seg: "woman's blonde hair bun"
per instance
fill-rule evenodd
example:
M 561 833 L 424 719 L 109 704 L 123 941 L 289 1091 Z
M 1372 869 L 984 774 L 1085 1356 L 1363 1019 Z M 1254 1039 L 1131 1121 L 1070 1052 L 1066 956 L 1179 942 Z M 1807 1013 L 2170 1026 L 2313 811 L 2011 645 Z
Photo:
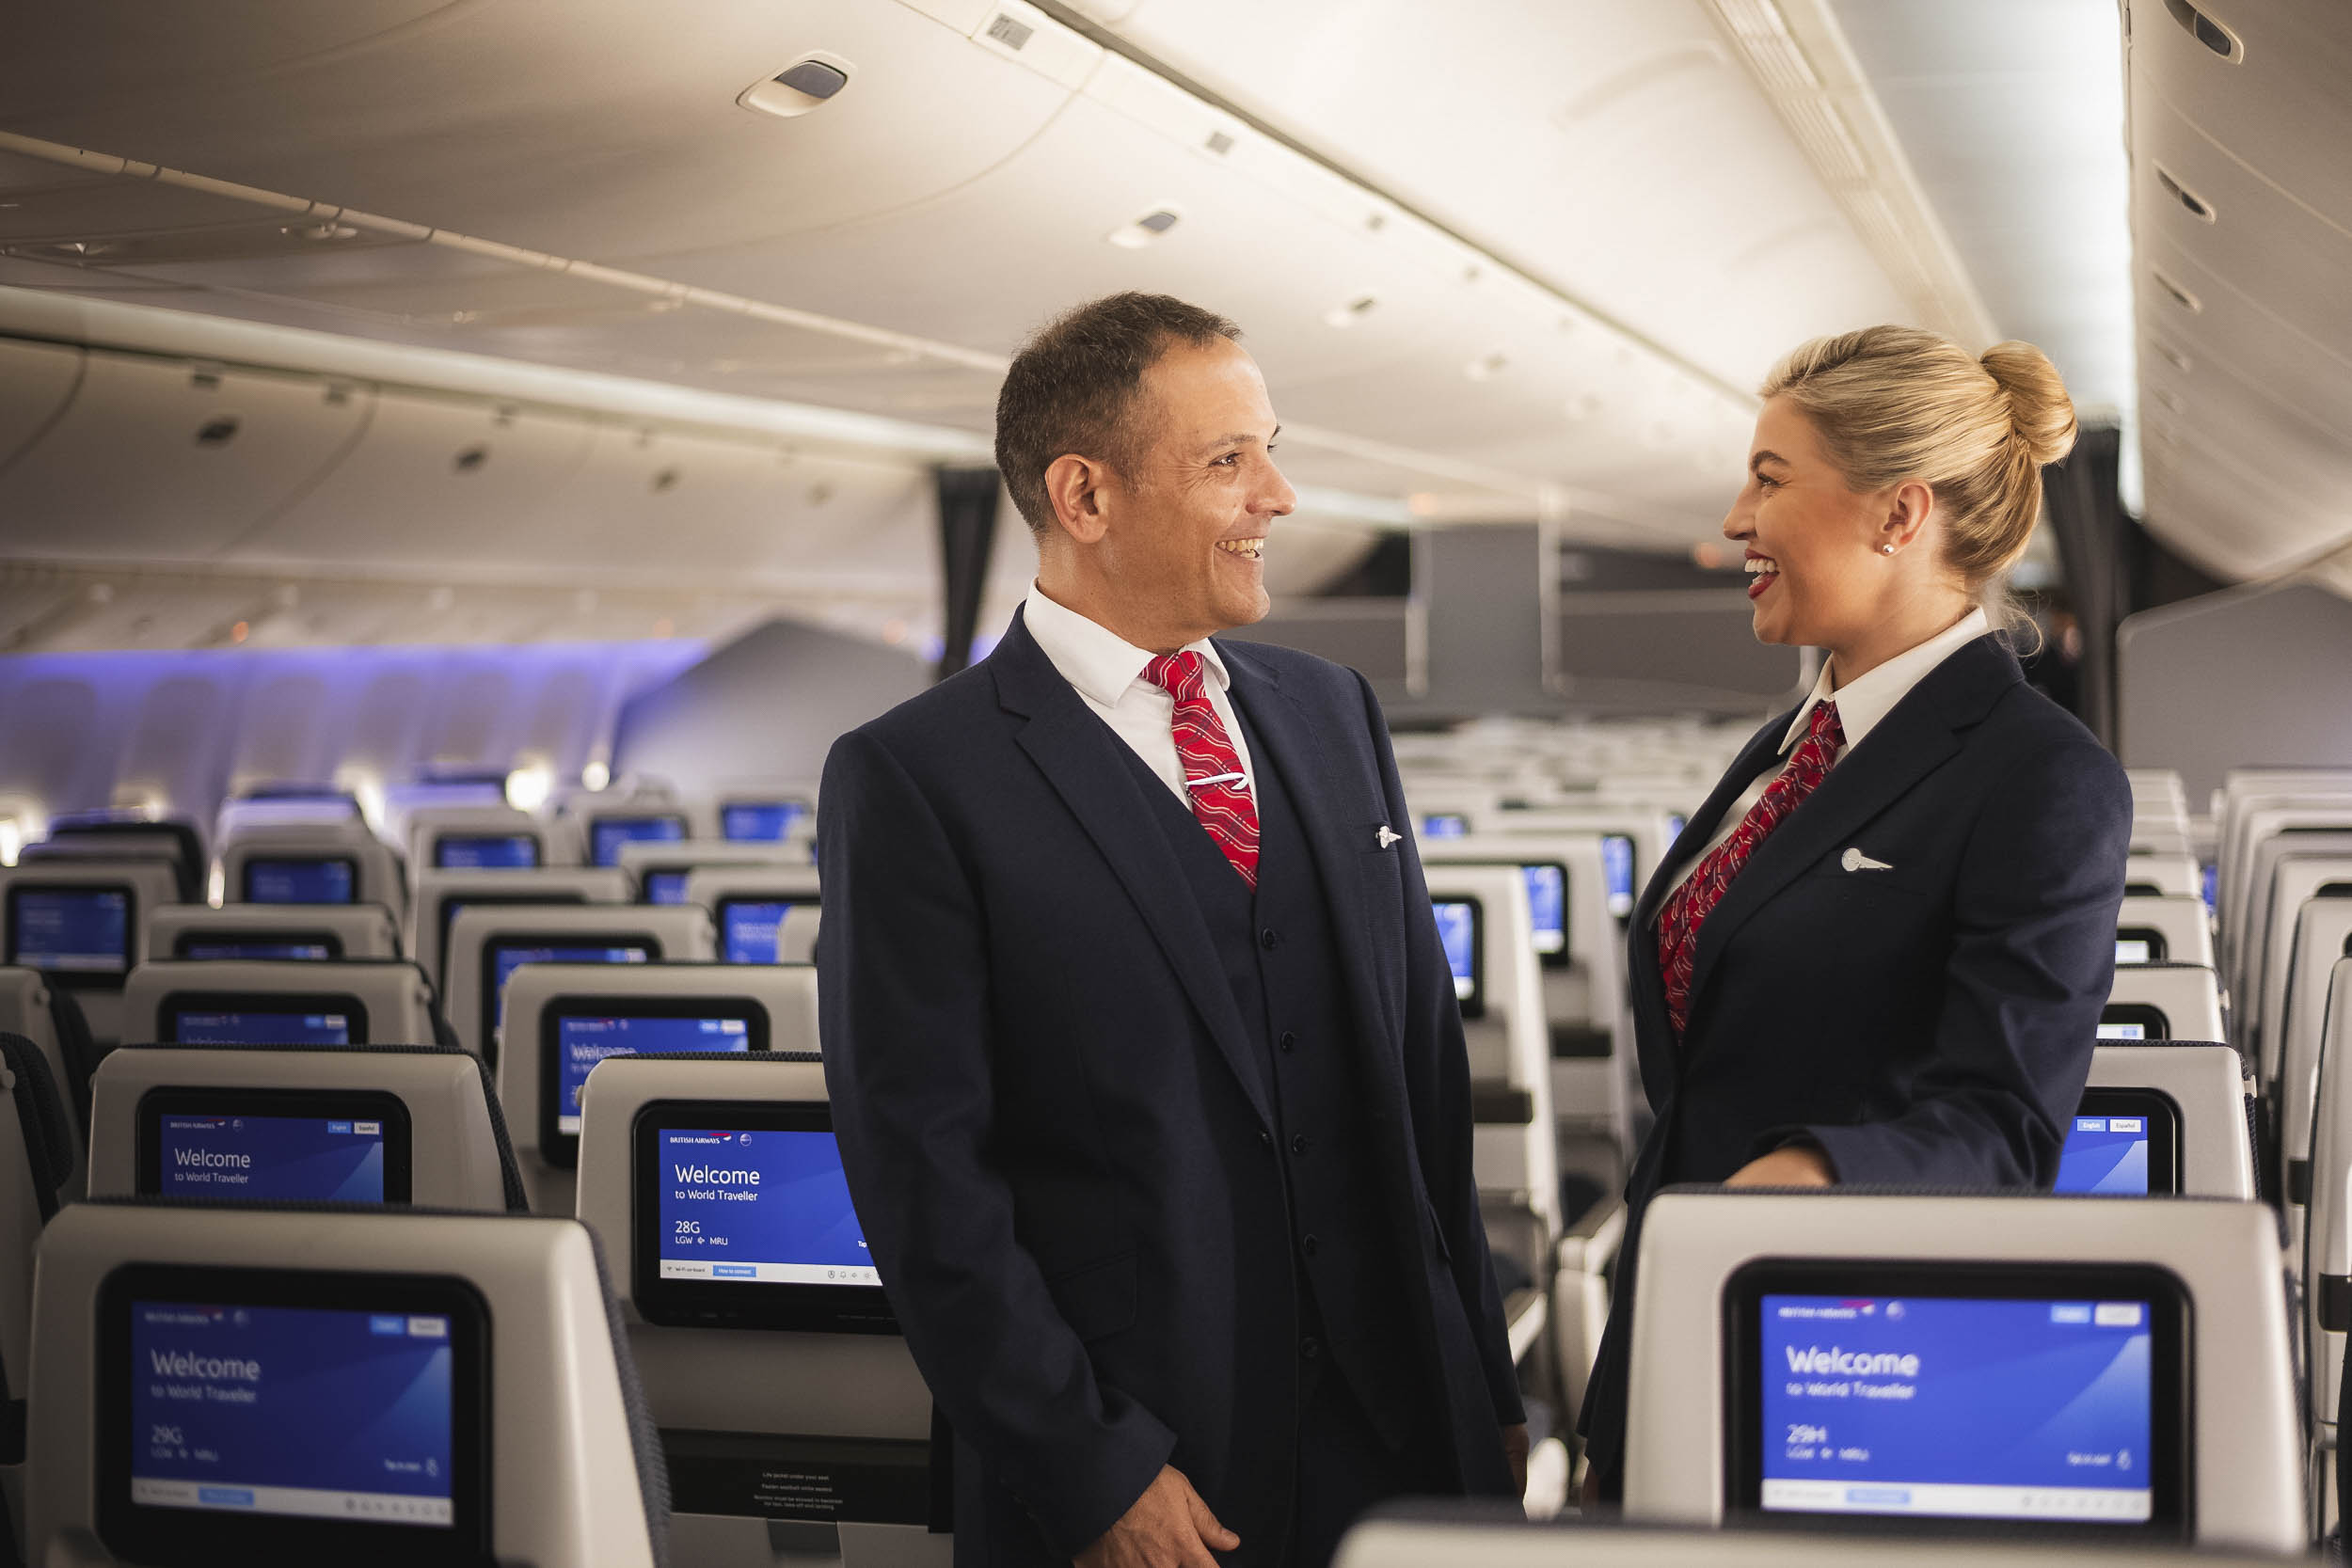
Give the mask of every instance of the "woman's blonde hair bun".
M 2037 467 L 2058 462 L 2071 451 L 2078 433 L 2074 408 L 2058 372 L 2045 354 L 2032 343 L 2012 340 L 1994 345 L 1979 356 L 1979 362 L 2008 396 L 2012 422 Z

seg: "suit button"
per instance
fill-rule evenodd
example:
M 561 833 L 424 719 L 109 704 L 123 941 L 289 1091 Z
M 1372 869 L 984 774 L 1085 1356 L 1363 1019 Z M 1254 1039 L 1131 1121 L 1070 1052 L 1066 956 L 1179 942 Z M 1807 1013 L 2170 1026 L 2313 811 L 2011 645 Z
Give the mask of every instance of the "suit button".
M 1259 1135 L 1262 1145 L 1271 1148 L 1273 1143 L 1272 1135 L 1267 1130 L 1260 1129 Z
M 1321 1347 L 1319 1339 L 1310 1335 L 1301 1340 L 1299 1349 L 1302 1358 L 1311 1361 L 1320 1356 Z
M 1302 1133 L 1295 1135 L 1291 1141 L 1291 1148 L 1294 1154 L 1302 1156 L 1308 1152 L 1310 1146 L 1309 1138 Z
M 1259 939 L 1262 948 L 1270 951 L 1276 948 L 1279 942 L 1279 934 L 1271 927 L 1261 930 Z
M 1296 1037 L 1294 1032 L 1284 1031 L 1279 1037 L 1278 1044 L 1280 1051 L 1287 1053 L 1295 1051 L 1296 1043 Z
M 1309 1257 L 1312 1257 L 1317 1253 L 1319 1245 L 1318 1238 L 1312 1234 L 1308 1234 L 1302 1239 L 1301 1245 L 1302 1252 Z

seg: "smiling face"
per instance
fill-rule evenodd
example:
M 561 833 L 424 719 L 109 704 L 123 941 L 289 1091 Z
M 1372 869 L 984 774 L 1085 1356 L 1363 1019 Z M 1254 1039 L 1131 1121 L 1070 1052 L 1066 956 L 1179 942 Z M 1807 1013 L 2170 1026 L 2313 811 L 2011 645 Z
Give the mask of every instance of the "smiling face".
M 1278 427 L 1263 378 L 1251 356 L 1229 341 L 1201 347 L 1173 343 L 1146 372 L 1131 417 L 1136 423 L 1135 473 L 1107 475 L 1100 496 L 1100 537 L 1081 544 L 1109 602 L 1110 625 L 1137 646 L 1166 653 L 1214 633 L 1260 621 L 1271 608 L 1263 581 L 1263 554 L 1274 519 L 1291 512 L 1297 499 L 1270 456 Z
M 1854 492 L 1821 449 L 1815 430 L 1802 411 L 1785 398 L 1772 398 L 1759 413 L 1749 460 L 1748 480 L 1722 526 L 1724 536 L 1745 546 L 1754 631 L 1760 642 L 1845 648 L 1865 640 L 1885 613 L 1895 577 L 1882 547 L 1888 543 L 1909 543 L 1917 528 L 1889 530 L 1903 503 L 1894 491 Z

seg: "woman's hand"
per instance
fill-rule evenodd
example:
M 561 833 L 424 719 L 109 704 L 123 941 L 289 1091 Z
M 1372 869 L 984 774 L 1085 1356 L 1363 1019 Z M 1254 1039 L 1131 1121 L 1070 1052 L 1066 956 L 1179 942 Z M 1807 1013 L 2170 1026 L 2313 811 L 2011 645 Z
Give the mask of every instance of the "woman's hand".
M 1731 1176 L 1724 1185 L 1731 1187 L 1827 1187 L 1836 1183 L 1836 1171 L 1822 1149 L 1810 1144 L 1794 1144 L 1781 1147 L 1751 1162 Z

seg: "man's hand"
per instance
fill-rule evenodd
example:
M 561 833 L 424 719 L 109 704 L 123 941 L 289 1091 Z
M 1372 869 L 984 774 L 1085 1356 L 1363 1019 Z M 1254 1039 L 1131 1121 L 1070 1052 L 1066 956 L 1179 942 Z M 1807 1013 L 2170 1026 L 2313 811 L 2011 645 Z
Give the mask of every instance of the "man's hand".
M 1747 1164 L 1727 1180 L 1725 1186 L 1827 1187 L 1836 1184 L 1836 1172 L 1825 1153 L 1810 1144 L 1795 1144 L 1779 1148 Z
M 1172 1466 L 1164 1466 L 1148 1489 L 1107 1531 L 1077 1556 L 1077 1568 L 1217 1568 L 1210 1551 L 1232 1551 L 1240 1545 L 1240 1538 L 1220 1524 L 1185 1478 Z M 1524 1431 L 1521 1427 L 1520 1453 L 1524 1453 Z
M 1504 1426 L 1502 1430 L 1503 1446 L 1519 1495 L 1523 1497 L 1526 1492 L 1528 1465 L 1530 1451 L 1529 1430 L 1525 1423 Z

